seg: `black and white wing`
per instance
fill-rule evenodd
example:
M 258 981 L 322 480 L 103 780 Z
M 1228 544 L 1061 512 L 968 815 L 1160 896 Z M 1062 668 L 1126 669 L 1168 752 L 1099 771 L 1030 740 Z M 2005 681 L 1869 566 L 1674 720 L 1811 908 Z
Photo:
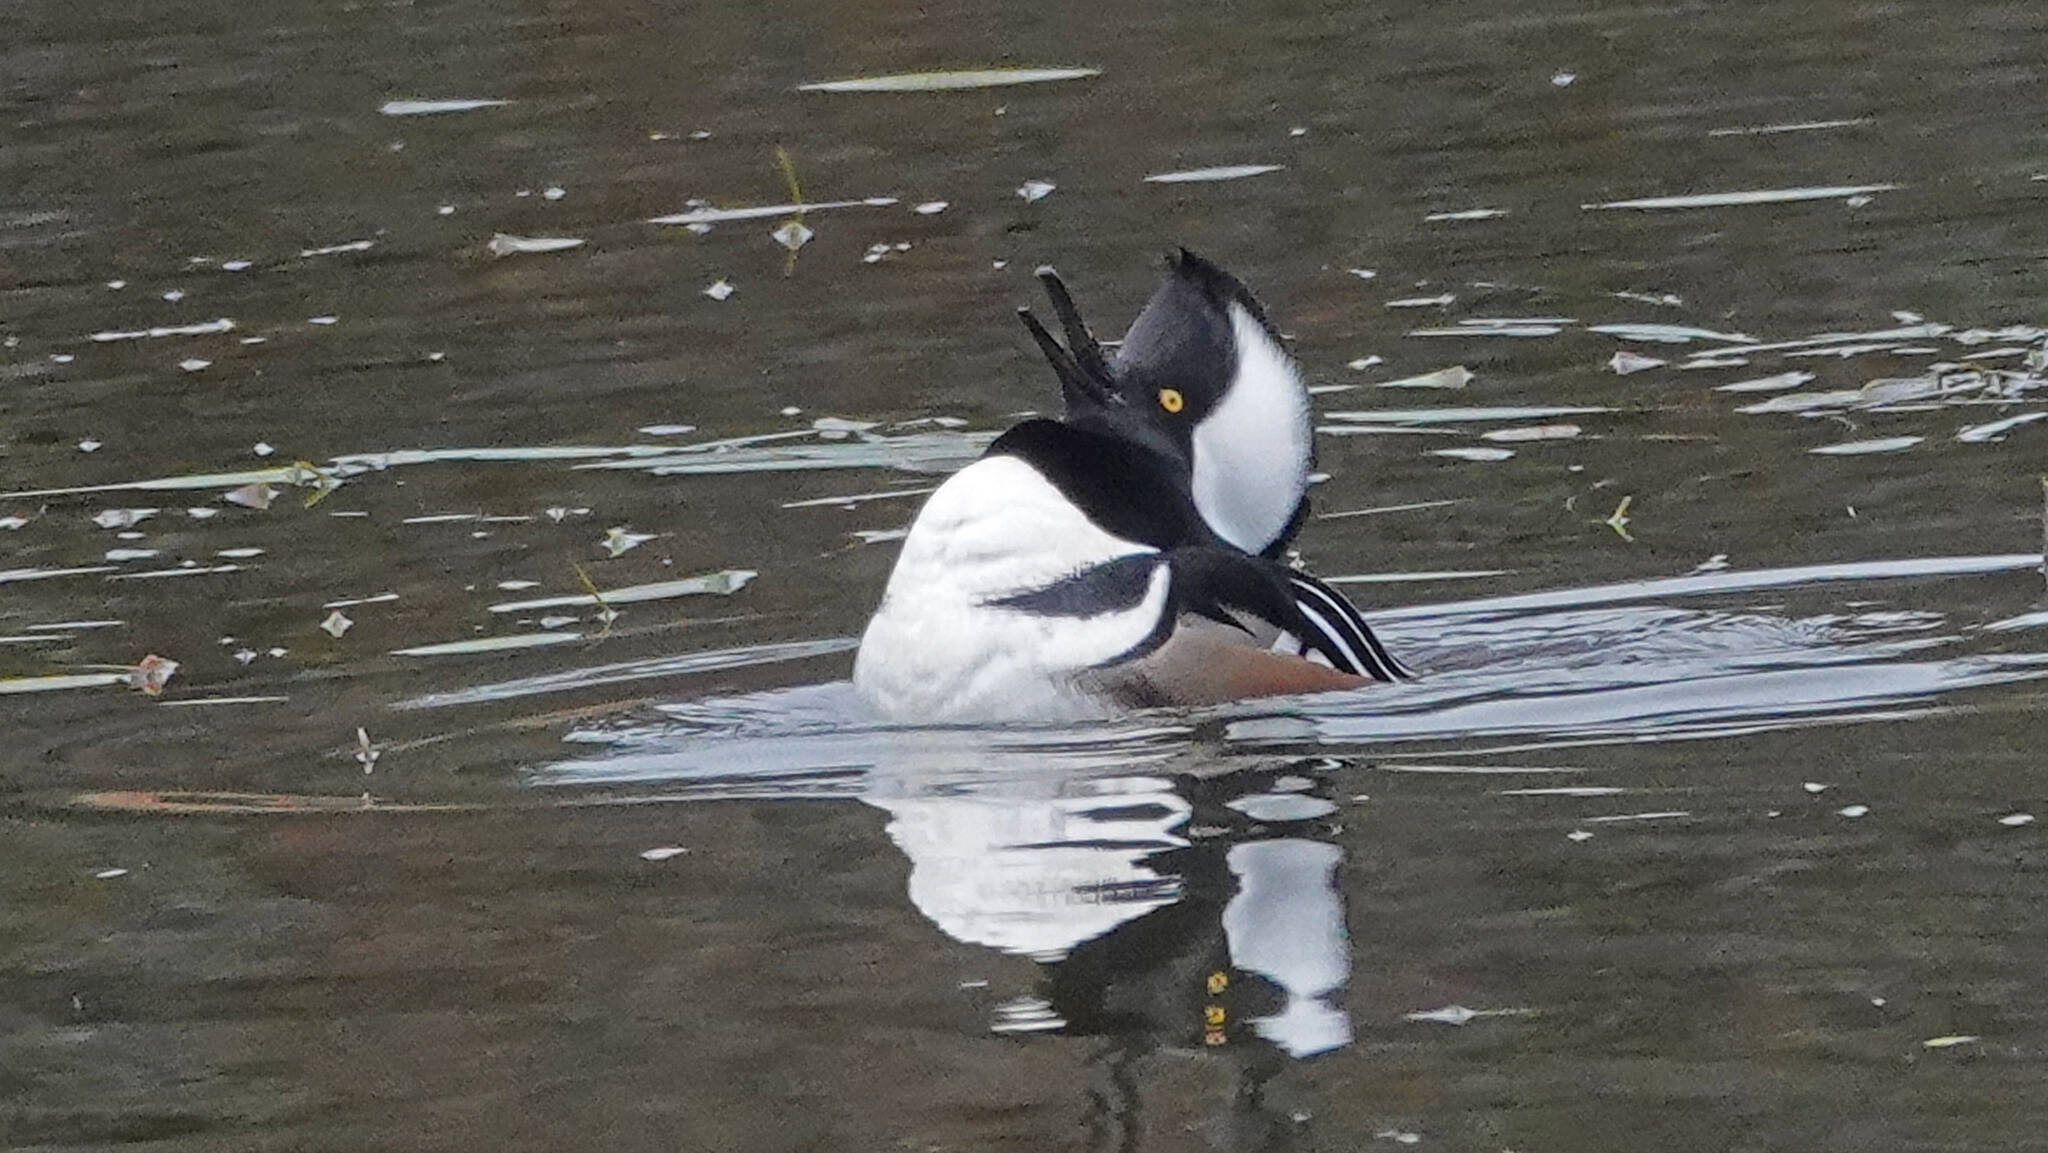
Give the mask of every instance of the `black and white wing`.
M 1322 652 L 1331 659 L 1334 667 L 1385 682 L 1412 678 L 1414 673 L 1389 654 L 1355 607 L 1341 593 L 1307 572 L 1288 570 L 1286 576 L 1296 607 L 1313 634 L 1298 637 L 1304 656 L 1311 650 Z

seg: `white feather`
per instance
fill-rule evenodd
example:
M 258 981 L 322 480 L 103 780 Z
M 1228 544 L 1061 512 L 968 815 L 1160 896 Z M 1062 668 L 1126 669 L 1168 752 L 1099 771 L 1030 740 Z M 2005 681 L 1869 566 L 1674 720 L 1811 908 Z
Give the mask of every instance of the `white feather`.
M 1221 401 L 1193 431 L 1192 492 L 1202 517 L 1219 536 L 1247 552 L 1260 553 L 1285 529 L 1305 492 L 1311 448 L 1311 425 L 1308 395 L 1294 363 L 1272 337 L 1239 303 L 1228 306 L 1237 353 L 1236 375 Z
M 878 610 L 864 635 L 854 668 L 854 685 L 871 707 L 888 719 L 920 723 L 1083 719 L 1108 714 L 1110 708 L 1076 684 L 1077 676 L 1132 649 L 1150 634 L 1167 606 L 1170 572 L 1163 563 L 1152 573 L 1143 601 L 1133 609 L 1086 618 L 1040 616 L 987 604 L 992 599 L 1044 587 L 1064 577 L 1119 557 L 1158 551 L 1108 534 L 1092 522 L 1033 467 L 1016 457 L 998 456 L 980 460 L 946 481 L 926 502 L 909 531 Z

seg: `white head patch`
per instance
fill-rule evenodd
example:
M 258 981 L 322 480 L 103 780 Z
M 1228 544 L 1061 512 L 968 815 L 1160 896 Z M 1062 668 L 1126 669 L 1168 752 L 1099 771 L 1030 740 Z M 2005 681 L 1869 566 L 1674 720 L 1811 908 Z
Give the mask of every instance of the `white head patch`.
M 1212 530 L 1228 542 L 1248 552 L 1260 553 L 1282 534 L 1306 491 L 1312 438 L 1308 393 L 1294 364 L 1266 329 L 1239 303 L 1228 305 L 1236 356 L 1235 376 L 1225 395 L 1192 432 L 1192 488 L 1195 505 Z

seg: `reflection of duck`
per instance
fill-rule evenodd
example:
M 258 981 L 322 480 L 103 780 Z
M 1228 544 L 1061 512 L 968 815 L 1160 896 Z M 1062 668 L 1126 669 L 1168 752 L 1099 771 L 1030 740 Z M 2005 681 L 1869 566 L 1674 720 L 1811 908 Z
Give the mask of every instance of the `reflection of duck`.
M 1405 675 L 1348 602 L 1326 584 L 1274 561 L 1303 519 L 1312 447 L 1307 389 L 1256 299 L 1233 276 L 1184 251 L 1110 362 L 1089 333 L 1055 274 L 1042 273 L 1067 336 L 1065 347 L 1025 316 L 1059 376 L 1067 409 L 1064 420 L 1028 420 L 996 440 L 986 455 L 939 486 L 914 521 L 856 662 L 854 683 L 871 705 L 892 718 L 933 722 L 1075 718 L 1131 706 L 1208 703 L 1236 698 L 1343 688 Z
M 1128 1143 L 1140 1123 L 1137 1072 L 1149 1054 L 1167 1051 L 1201 1054 L 1228 1067 L 1232 1080 L 1222 1114 L 1209 1124 L 1234 1148 L 1266 1148 L 1290 1127 L 1263 1108 L 1264 1085 L 1288 1062 L 1340 1048 L 1351 1041 L 1350 1018 L 1338 1002 L 1348 974 L 1348 944 L 1337 880 L 1340 850 L 1315 835 L 1335 806 L 1311 793 L 1308 779 L 1269 770 L 1218 777 L 1020 778 L 962 791 L 955 783 L 925 788 L 906 778 L 874 782 L 865 799 L 891 812 L 889 835 L 911 860 L 911 901 L 949 937 L 1031 957 L 1043 966 L 1038 989 L 997 1006 L 990 1024 L 996 1033 L 1103 1037 L 1108 1042 L 1093 1068 L 1094 1124 L 1110 1144 Z

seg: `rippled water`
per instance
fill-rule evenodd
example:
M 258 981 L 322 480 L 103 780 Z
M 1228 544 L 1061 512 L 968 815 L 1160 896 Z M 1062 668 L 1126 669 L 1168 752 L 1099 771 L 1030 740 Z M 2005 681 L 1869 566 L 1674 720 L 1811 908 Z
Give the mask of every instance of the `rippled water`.
M 423 6 L 91 9 L 31 2 L 1 49 L 0 446 L 0 1145 L 42 1148 L 889 1148 L 2026 1149 L 2038 1144 L 2044 1052 L 2040 830 L 2048 388 L 2038 5 L 1597 8 L 1473 4 L 1137 11 Z M 891 730 L 861 716 L 842 680 L 903 528 L 928 490 L 1054 389 L 1011 314 L 1055 262 L 1105 331 L 1128 320 L 1172 243 L 1200 248 L 1258 286 L 1316 385 L 1322 483 L 1302 551 L 1352 592 L 1421 680 L 1366 692 L 1064 729 Z

